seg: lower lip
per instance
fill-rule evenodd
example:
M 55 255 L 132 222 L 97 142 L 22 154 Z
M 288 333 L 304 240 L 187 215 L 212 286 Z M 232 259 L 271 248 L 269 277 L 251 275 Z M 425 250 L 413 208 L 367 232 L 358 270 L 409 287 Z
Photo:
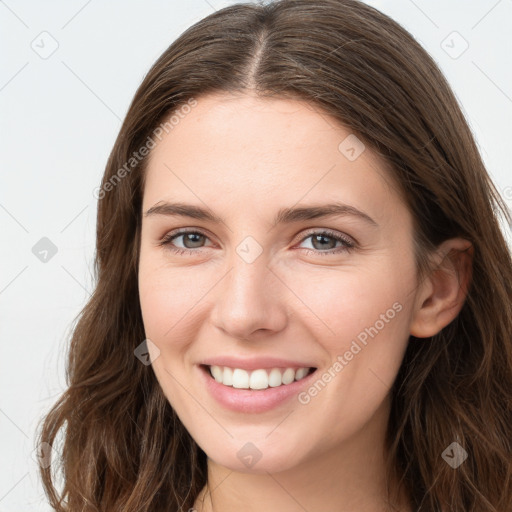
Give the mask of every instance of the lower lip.
M 316 373 L 316 370 L 299 380 L 292 383 L 276 387 L 272 387 L 262 390 L 239 389 L 219 383 L 211 376 L 209 368 L 202 366 L 198 366 L 199 372 L 209 392 L 212 396 L 219 404 L 228 409 L 236 412 L 251 413 L 261 413 L 272 409 L 284 403 L 299 393 L 303 388 L 308 386 L 311 380 Z

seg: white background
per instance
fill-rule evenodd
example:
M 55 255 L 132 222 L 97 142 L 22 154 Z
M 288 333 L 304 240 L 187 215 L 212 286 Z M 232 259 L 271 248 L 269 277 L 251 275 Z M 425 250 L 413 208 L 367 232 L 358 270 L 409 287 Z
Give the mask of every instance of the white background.
M 2 237 L 0 269 L 0 461 L 0 512 L 49 511 L 39 480 L 36 462 L 32 458 L 36 423 L 65 387 L 64 361 L 72 323 L 92 291 L 92 270 L 97 202 L 91 191 L 99 185 L 107 158 L 135 90 L 154 61 L 185 28 L 217 9 L 233 3 L 210 0 L 161 0 L 141 1 L 57 0 L 44 2 L 0 0 L 0 43 L 3 59 L 0 69 L 1 153 L 0 221 Z M 397 20 L 415 36 L 440 65 L 460 101 L 496 185 L 512 207 L 512 175 L 509 155 L 512 136 L 512 0 L 367 0 L 371 4 Z M 32 247 L 43 237 L 50 238 L 58 252 L 44 264 L 32 252 Z M 59 46 L 47 59 L 41 58 L 32 47 L 50 49 L 52 44 Z M 453 31 L 457 31 L 470 47 L 456 59 L 444 50 L 459 53 L 464 43 Z

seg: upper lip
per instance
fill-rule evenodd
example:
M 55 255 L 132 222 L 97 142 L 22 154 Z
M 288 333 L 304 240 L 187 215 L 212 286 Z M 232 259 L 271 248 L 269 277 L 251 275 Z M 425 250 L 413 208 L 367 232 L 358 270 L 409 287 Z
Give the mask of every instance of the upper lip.
M 270 357 L 256 357 L 243 359 L 230 356 L 219 356 L 205 359 L 199 364 L 210 366 L 226 366 L 232 368 L 236 368 L 248 370 L 280 368 L 310 368 L 315 366 L 309 363 L 281 358 Z

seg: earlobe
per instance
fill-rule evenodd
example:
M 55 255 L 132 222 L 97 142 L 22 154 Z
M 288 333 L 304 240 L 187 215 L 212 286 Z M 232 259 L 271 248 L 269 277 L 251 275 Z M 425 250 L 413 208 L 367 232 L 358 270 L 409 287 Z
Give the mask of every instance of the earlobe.
M 436 253 L 436 264 L 430 275 L 423 281 L 417 295 L 417 299 L 410 327 L 410 334 L 419 338 L 424 338 L 433 336 L 454 320 L 464 305 L 471 281 L 472 273 L 472 261 L 474 250 L 472 244 L 468 240 L 460 238 L 454 238 L 441 243 Z

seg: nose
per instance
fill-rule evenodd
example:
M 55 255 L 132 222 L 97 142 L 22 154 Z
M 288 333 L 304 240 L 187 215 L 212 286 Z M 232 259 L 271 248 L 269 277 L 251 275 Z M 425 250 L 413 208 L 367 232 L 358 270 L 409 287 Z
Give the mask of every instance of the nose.
M 268 336 L 284 329 L 287 322 L 287 303 L 290 299 L 291 292 L 279 277 L 276 272 L 268 266 L 268 260 L 263 252 L 256 260 L 249 263 L 237 254 L 234 254 L 231 267 L 216 289 L 215 305 L 211 313 L 211 319 L 214 326 L 221 330 L 227 335 L 236 339 L 250 340 L 257 336 L 263 335 Z

